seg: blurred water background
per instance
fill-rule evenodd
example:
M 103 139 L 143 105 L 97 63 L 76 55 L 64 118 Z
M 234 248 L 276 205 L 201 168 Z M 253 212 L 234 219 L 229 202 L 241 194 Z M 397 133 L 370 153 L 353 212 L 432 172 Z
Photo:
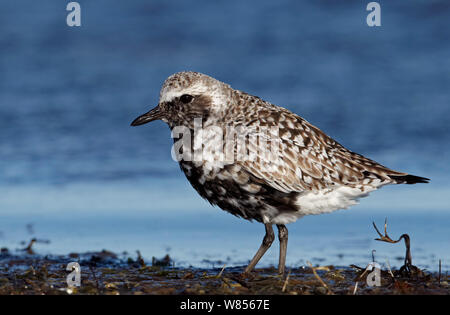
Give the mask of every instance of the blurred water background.
M 146 260 L 169 253 L 179 265 L 208 266 L 245 264 L 253 255 L 263 238 L 264 226 L 238 219 L 203 201 L 189 185 L 170 155 L 171 141 L 168 127 L 162 121 L 138 128 L 128 127 L 131 120 L 157 104 L 160 86 L 166 77 L 177 71 L 190 70 L 206 73 L 245 91 L 292 110 L 317 126 L 347 147 L 392 168 L 431 178 L 431 184 L 385 187 L 349 210 L 305 218 L 289 226 L 288 265 L 297 266 L 308 260 L 318 264 L 368 264 L 375 248 L 377 261 L 400 267 L 404 246 L 373 241 L 377 235 L 370 224 L 374 219 L 381 228 L 386 216 L 389 221 L 389 233 L 394 238 L 408 232 L 412 239 L 413 264 L 436 271 L 439 258 L 446 269 L 450 264 L 450 185 L 448 181 L 450 155 L 450 1 L 379 1 L 382 9 L 382 27 L 366 26 L 366 1 L 143 1 L 81 1 L 82 27 L 66 26 L 66 1 L 48 0 L 6 0 L 0 4 L 0 247 L 19 248 L 32 237 L 51 241 L 35 245 L 38 252 L 60 254 L 105 249 L 133 254 L 139 249 Z M 278 248 L 275 244 L 260 265 L 277 265 Z

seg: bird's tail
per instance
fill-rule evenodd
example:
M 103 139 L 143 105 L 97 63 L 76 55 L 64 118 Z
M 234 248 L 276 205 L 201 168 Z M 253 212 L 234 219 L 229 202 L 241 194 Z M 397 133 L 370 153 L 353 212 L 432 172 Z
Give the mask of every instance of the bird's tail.
M 413 175 L 407 174 L 409 175 L 387 175 L 392 179 L 398 184 L 409 184 L 424 183 L 428 183 L 430 179 Z

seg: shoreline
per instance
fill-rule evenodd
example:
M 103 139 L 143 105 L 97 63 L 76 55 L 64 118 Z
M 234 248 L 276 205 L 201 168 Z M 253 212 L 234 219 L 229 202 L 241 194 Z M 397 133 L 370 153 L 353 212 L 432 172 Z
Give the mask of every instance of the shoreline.
M 173 262 L 168 255 L 160 259 L 154 258 L 148 265 L 139 254 L 137 258 L 122 259 L 115 253 L 107 251 L 44 256 L 25 252 L 11 253 L 4 248 L 0 254 L 0 295 L 65 295 L 69 294 L 94 295 L 254 295 L 339 295 L 430 294 L 450 295 L 448 272 L 443 273 L 422 271 L 408 276 L 402 275 L 396 269 L 380 271 L 380 286 L 369 286 L 365 279 L 364 266 L 306 266 L 287 270 L 287 277 L 280 277 L 274 267 L 258 268 L 248 276 L 242 276 L 244 266 L 216 268 L 187 268 L 173 267 Z M 67 278 L 71 272 L 65 269 L 70 262 L 77 262 L 81 268 L 79 287 L 68 287 Z

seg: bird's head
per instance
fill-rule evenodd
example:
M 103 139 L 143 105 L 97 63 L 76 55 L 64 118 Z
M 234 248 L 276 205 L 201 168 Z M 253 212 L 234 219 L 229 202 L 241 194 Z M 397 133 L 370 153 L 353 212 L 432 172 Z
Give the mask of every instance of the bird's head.
M 157 106 L 148 112 L 135 119 L 131 124 L 133 126 L 141 125 L 158 119 L 168 123 L 171 128 L 178 125 L 192 126 L 194 118 L 201 118 L 205 120 L 212 117 L 220 118 L 227 106 L 233 90 L 226 84 L 206 75 L 195 72 L 179 72 L 168 77 L 161 88 L 159 102 Z

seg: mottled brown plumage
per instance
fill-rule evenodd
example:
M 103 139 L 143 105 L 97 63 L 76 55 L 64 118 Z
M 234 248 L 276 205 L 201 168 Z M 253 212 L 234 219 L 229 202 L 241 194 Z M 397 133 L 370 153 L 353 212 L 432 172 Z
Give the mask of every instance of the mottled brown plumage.
M 162 87 L 158 106 L 135 120 L 131 125 L 139 125 L 158 118 L 165 121 L 174 132 L 180 126 L 190 131 L 190 144 L 207 152 L 201 159 L 192 159 L 193 154 L 186 154 L 186 147 L 180 151 L 180 166 L 187 178 L 200 195 L 211 203 L 235 215 L 250 220 L 256 220 L 266 225 L 266 239 L 246 271 L 251 270 L 271 243 L 272 224 L 278 224 L 282 245 L 280 255 L 280 272 L 284 272 L 285 241 L 287 244 L 287 230 L 283 224 L 292 222 L 305 215 L 329 212 L 355 204 L 359 198 L 384 185 L 390 184 L 427 182 L 427 179 L 392 170 L 359 154 L 350 151 L 302 118 L 286 109 L 272 104 L 257 97 L 232 88 L 226 84 L 203 74 L 192 72 L 181 72 L 170 76 Z M 254 152 L 254 158 L 239 159 L 239 145 L 231 145 L 231 159 L 223 159 L 223 155 L 215 154 L 218 148 L 225 148 L 227 142 L 222 143 L 217 140 L 229 134 L 235 132 L 233 139 L 242 136 L 247 139 L 244 152 Z M 200 120 L 203 130 L 201 135 L 196 133 L 196 119 Z M 272 144 L 275 154 L 268 150 Z

